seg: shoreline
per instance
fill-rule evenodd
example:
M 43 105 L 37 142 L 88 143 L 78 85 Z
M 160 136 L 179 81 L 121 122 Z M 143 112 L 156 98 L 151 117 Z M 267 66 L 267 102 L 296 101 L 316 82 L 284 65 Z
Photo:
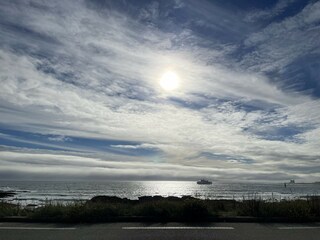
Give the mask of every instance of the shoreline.
M 153 196 L 157 195 L 166 196 L 174 196 L 178 197 L 189 196 L 202 199 L 221 200 L 227 199 L 240 201 L 260 198 L 267 201 L 282 200 L 294 200 L 320 194 L 320 185 L 314 184 L 302 184 L 296 183 L 285 188 L 283 184 L 263 184 L 221 183 L 215 183 L 211 185 L 199 185 L 194 182 L 161 181 L 161 183 L 152 181 L 117 182 L 70 182 L 66 181 L 60 182 L 54 182 L 50 181 L 42 182 L 35 182 L 3 182 L 0 191 L 14 191 L 16 195 L 5 198 L 6 202 L 25 206 L 30 205 L 37 205 L 41 206 L 50 201 L 58 203 L 71 203 L 75 201 L 86 201 L 97 195 L 105 195 L 121 197 L 126 197 L 133 200 L 137 200 L 139 196 Z

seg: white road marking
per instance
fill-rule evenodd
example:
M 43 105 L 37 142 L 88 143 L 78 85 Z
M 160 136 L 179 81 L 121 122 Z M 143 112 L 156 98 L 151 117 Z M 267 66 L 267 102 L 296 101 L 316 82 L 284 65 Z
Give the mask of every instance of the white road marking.
M 292 230 L 307 229 L 320 229 L 320 225 L 319 227 L 307 226 L 303 226 L 299 227 L 278 227 L 278 229 L 283 230 Z
M 231 227 L 122 227 L 123 230 L 232 230 L 235 228 Z
M 76 230 L 76 228 L 62 228 L 46 227 L 0 227 L 0 230 Z

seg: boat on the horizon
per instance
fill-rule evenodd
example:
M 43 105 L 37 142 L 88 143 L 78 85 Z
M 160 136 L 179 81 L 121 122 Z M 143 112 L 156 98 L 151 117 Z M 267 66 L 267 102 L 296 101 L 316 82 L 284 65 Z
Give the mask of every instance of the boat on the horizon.
M 213 183 L 211 181 L 204 179 L 200 179 L 202 180 L 199 180 L 198 179 L 197 184 L 202 185 L 208 185 Z

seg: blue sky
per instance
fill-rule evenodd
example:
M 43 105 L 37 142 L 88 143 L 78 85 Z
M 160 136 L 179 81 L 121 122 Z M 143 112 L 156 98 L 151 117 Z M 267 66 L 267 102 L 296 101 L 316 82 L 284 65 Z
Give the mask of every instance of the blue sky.
M 273 181 L 280 182 L 292 179 L 303 182 L 320 181 L 320 1 L 289 0 L 255 1 L 251 0 L 183 1 L 104 1 L 100 0 L 56 1 L 0 1 L 0 179 L 23 180 L 62 179 L 85 180 L 193 180 L 204 177 L 219 181 Z M 160 83 L 167 72 L 174 73 L 178 81 L 177 87 L 170 91 Z

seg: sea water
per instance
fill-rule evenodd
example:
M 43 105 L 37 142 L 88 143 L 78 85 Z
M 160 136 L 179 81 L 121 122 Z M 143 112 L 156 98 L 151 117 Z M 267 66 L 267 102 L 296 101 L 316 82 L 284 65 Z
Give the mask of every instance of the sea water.
M 23 182 L 15 181 L 0 181 L 0 190 L 9 191 L 14 191 L 16 195 L 5 199 L 6 202 L 19 203 L 23 205 L 32 204 L 40 205 L 48 201 L 61 202 L 66 202 L 86 200 L 98 195 L 116 196 L 122 198 L 137 199 L 141 196 L 151 196 L 160 195 L 165 197 L 170 196 L 182 197 L 183 196 L 191 196 L 203 199 L 233 199 L 237 200 L 252 199 L 278 200 L 287 199 L 304 198 L 308 196 L 320 196 L 320 184 L 289 184 L 285 187 L 283 183 L 276 184 L 238 183 L 214 183 L 211 185 L 199 185 L 195 182 L 169 181 L 113 182 L 76 182 L 50 181 L 27 181 Z

